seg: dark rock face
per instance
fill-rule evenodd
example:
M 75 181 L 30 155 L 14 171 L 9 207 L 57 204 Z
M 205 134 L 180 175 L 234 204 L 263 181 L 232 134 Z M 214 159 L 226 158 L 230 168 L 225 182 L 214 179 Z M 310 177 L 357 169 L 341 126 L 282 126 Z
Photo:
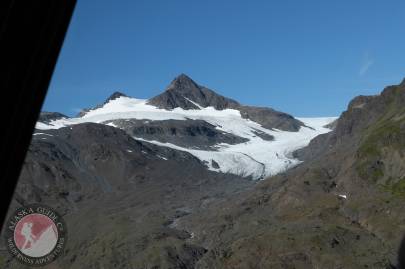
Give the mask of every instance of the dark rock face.
M 274 140 L 274 137 L 273 136 L 263 132 L 259 130 L 255 130 L 254 133 L 257 136 L 266 141 L 270 141 Z
M 219 169 L 220 167 L 218 163 L 216 161 L 212 160 L 211 159 L 211 163 L 214 168 Z
M 39 117 L 38 122 L 48 123 L 54 120 L 56 120 L 64 118 L 69 118 L 69 117 L 61 113 L 57 112 L 47 112 L 43 111 L 45 112 L 41 112 Z
M 265 128 L 269 129 L 273 129 L 273 128 L 286 131 L 298 131 L 304 124 L 290 115 L 285 113 L 276 111 L 270 108 L 257 107 L 247 106 L 241 106 L 237 109 L 240 111 L 242 117 L 256 122 L 260 124 Z
M 120 97 L 127 97 L 126 95 L 120 92 L 117 91 L 115 92 L 108 98 L 106 100 L 104 103 L 105 104 L 112 100 L 114 100 Z
M 203 107 L 211 106 L 218 110 L 222 110 L 228 108 L 234 108 L 240 105 L 239 103 L 231 99 L 222 96 L 207 88 L 200 86 L 187 76 L 183 74 L 181 74 L 173 80 L 166 90 L 165 92 L 149 100 L 149 104 L 165 109 L 173 109 L 177 107 L 185 109 L 199 109 L 197 105 Z M 198 105 L 193 104 L 193 102 L 197 104 Z
M 182 74 L 174 79 L 165 92 L 149 100 L 149 104 L 153 105 L 160 108 L 170 110 L 179 107 L 185 109 L 199 109 L 198 106 L 205 107 L 211 106 L 218 110 L 229 109 L 235 109 L 240 111 L 243 118 L 247 118 L 260 124 L 264 127 L 270 129 L 275 128 L 287 131 L 298 131 L 300 127 L 305 125 L 303 123 L 297 120 L 290 115 L 267 108 L 248 106 L 244 106 L 233 100 L 220 95 L 209 89 L 199 85 L 186 75 Z
M 215 126 L 201 120 L 174 120 L 154 121 L 129 119 L 131 120 L 116 120 L 110 121 L 116 126 L 124 130 L 130 135 L 148 140 L 153 140 L 165 143 L 167 142 L 173 144 L 183 147 L 190 148 L 210 150 L 215 150 L 214 146 L 221 143 L 236 144 L 246 142 L 249 140 L 232 134 L 217 130 Z

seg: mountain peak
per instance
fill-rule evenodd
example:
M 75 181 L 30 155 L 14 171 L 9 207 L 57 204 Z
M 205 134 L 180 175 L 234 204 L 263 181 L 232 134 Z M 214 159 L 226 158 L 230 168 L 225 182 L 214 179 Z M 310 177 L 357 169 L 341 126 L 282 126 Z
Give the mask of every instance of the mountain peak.
M 187 74 L 183 73 L 182 73 L 178 75 L 174 80 L 192 80 Z
M 199 85 L 188 76 L 185 74 L 179 74 L 169 85 L 163 93 L 150 99 L 148 103 L 157 107 L 170 110 L 179 107 L 185 109 L 201 109 L 201 107 L 206 107 L 211 106 L 219 110 L 239 106 L 239 103 L 233 100 L 220 95 L 213 91 L 203 86 Z
M 200 87 L 197 83 L 193 81 L 190 77 L 183 73 L 179 75 L 170 83 L 170 84 L 166 90 L 177 91 L 184 92 L 182 91 L 187 91 L 198 90 Z
M 128 97 L 128 96 L 118 91 L 116 91 L 108 97 L 102 104 L 98 104 L 98 105 L 92 108 L 85 108 L 80 111 L 77 115 L 77 117 L 82 117 L 88 113 L 91 110 L 97 109 L 103 107 L 103 106 L 111 101 L 116 99 L 120 97 Z
M 38 121 L 38 122 L 47 123 L 51 122 L 51 121 L 65 118 L 69 118 L 69 117 L 61 113 L 57 112 L 52 112 L 42 111 L 39 116 Z
M 109 96 L 104 103 L 105 104 L 112 100 L 114 100 L 120 97 L 126 97 L 128 96 L 118 91 L 115 91 L 111 96 L 110 94 L 110 98 Z

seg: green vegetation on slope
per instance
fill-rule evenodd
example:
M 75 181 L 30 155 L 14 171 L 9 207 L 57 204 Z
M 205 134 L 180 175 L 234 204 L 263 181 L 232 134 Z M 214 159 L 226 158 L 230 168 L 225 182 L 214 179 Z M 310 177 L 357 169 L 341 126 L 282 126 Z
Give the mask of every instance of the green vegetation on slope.
M 382 186 L 386 190 L 397 195 L 405 196 L 405 182 L 402 175 L 397 175 L 392 173 L 393 167 L 398 167 L 403 160 L 405 149 L 405 108 L 398 103 L 399 92 L 394 90 L 394 94 L 387 98 L 385 112 L 376 123 L 364 130 L 361 143 L 357 152 L 357 158 L 356 169 L 358 174 L 361 178 L 369 180 Z

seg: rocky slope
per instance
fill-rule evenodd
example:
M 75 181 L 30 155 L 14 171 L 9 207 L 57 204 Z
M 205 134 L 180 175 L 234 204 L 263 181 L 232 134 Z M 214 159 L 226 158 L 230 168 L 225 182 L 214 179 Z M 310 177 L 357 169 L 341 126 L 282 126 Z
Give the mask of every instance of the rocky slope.
M 170 120 L 156 121 L 132 119 L 128 120 L 116 120 L 106 121 L 106 124 L 112 123 L 124 130 L 132 136 L 149 140 L 159 141 L 165 143 L 169 143 L 183 147 L 188 148 L 215 150 L 215 145 L 222 143 L 230 144 L 231 145 L 243 143 L 249 141 L 248 139 L 218 130 L 215 126 L 202 120 L 193 120 L 189 119 L 185 120 Z M 271 135 L 266 136 L 269 140 L 273 139 Z M 264 137 L 267 134 L 263 133 Z
M 261 182 L 253 189 L 215 204 L 199 215 L 186 216 L 178 226 L 196 233 L 194 241 L 209 250 L 198 263 L 197 268 L 395 268 L 397 250 L 405 228 L 405 215 L 403 208 L 405 201 L 404 183 L 405 177 L 405 82 L 395 86 L 389 86 L 378 96 L 361 96 L 354 99 L 339 119 L 333 132 L 319 136 L 311 141 L 310 145 L 295 154 L 305 160 L 303 164 L 282 174 Z
M 42 203 L 50 205 L 63 215 L 69 229 L 69 240 L 63 256 L 57 262 L 60 268 L 106 268 L 192 268 L 207 250 L 202 247 L 188 242 L 192 235 L 186 231 L 178 229 L 173 224 L 179 217 L 194 213 L 214 201 L 235 192 L 249 188 L 254 182 L 233 175 L 221 174 L 207 170 L 204 164 L 191 154 L 135 140 L 122 130 L 110 126 L 91 123 L 86 123 L 58 129 L 43 131 L 35 133 L 29 150 L 11 208 L 31 203 Z M 10 258 L 6 251 L 0 254 L 1 268 L 25 268 Z
M 65 119 L 69 118 L 69 117 L 61 113 L 57 112 L 41 112 L 39 118 L 38 117 L 38 122 L 41 122 L 47 124 L 53 121 L 61 119 Z

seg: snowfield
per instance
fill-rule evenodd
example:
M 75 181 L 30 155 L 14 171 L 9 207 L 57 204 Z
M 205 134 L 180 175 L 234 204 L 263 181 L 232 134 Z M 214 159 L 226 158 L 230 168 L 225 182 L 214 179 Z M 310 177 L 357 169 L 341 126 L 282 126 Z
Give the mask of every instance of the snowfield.
M 324 126 L 334 121 L 338 117 L 306 118 L 296 118 L 304 123 L 308 127 L 303 127 L 297 132 L 291 132 L 274 129 L 270 130 L 253 121 L 242 118 L 239 111 L 233 109 L 217 110 L 212 107 L 190 110 L 185 110 L 181 108 L 170 110 L 161 109 L 147 104 L 147 100 L 137 99 L 123 96 L 109 102 L 102 107 L 90 111 L 82 117 L 56 120 L 47 124 L 38 122 L 36 128 L 41 130 L 54 129 L 87 122 L 102 123 L 116 119 L 170 120 L 168 119 L 183 120 L 189 119 L 198 120 L 203 120 L 215 126 L 219 130 L 249 139 L 248 142 L 232 145 L 223 143 L 216 145 L 216 151 L 189 149 L 172 144 L 155 141 L 146 141 L 154 144 L 188 152 L 195 156 L 205 163 L 210 170 L 225 173 L 230 173 L 256 179 L 261 179 L 285 171 L 301 162 L 291 156 L 292 152 L 307 145 L 311 139 L 318 135 L 332 131 Z M 266 141 L 256 135 L 257 129 L 274 137 L 274 141 Z M 219 168 L 213 167 L 212 160 L 218 164 Z M 145 139 L 133 137 L 138 140 L 145 141 Z M 107 125 L 116 127 L 111 123 Z

